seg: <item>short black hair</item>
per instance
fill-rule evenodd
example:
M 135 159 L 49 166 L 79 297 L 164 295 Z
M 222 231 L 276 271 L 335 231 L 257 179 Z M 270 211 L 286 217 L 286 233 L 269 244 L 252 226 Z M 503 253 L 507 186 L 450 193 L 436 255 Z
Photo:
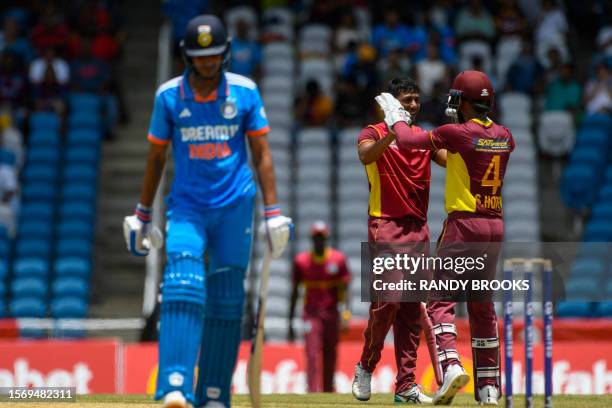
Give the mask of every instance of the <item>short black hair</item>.
M 404 93 L 420 93 L 420 90 L 415 80 L 409 77 L 395 77 L 388 82 L 387 88 L 387 92 L 391 94 L 396 97 Z

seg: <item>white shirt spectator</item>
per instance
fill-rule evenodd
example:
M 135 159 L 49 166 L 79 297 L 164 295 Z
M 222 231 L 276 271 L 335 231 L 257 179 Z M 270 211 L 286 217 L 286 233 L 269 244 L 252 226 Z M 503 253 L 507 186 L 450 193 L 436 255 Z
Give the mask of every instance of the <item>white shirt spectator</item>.
M 543 11 L 539 24 L 536 30 L 535 37 L 538 44 L 565 44 L 565 35 L 568 30 L 568 23 L 563 11 L 558 8 L 554 8 L 547 11 Z
M 598 34 L 596 42 L 599 48 L 604 55 L 608 56 L 612 56 L 612 25 L 608 25 L 601 28 Z
M 45 73 L 49 64 L 48 60 L 44 58 L 37 58 L 30 64 L 29 75 L 30 81 L 34 84 L 38 84 L 42 82 L 45 76 Z M 58 83 L 61 85 L 65 85 L 69 82 L 70 76 L 70 70 L 67 62 L 60 58 L 53 58 L 50 63 Z
M 416 67 L 419 87 L 422 94 L 426 96 L 430 96 L 432 92 L 434 84 L 438 81 L 443 79 L 446 73 L 446 65 L 440 60 L 434 60 L 426 59 L 417 63 Z
M 5 164 L 0 164 L 0 202 L 4 204 L 8 204 L 12 202 L 12 199 L 15 194 L 17 190 L 17 177 L 16 172 L 14 166 L 9 165 Z

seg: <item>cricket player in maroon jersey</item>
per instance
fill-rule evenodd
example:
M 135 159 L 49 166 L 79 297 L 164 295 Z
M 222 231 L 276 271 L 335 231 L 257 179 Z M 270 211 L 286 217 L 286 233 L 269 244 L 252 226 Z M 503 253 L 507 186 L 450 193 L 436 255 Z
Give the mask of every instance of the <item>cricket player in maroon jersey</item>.
M 444 166 L 447 152 L 427 149 L 401 148 L 397 145 L 394 134 L 389 127 L 389 123 L 382 122 L 364 127 L 358 138 L 358 155 L 365 167 L 369 183 L 370 195 L 369 202 L 368 241 L 374 243 L 408 244 L 419 243 L 419 256 L 429 243 L 429 231 L 427 223 L 431 159 Z M 398 403 L 429 403 L 432 399 L 421 392 L 415 382 L 416 357 L 420 331 L 420 303 L 392 301 L 393 299 L 378 299 L 377 293 L 370 306 L 368 324 L 364 333 L 364 346 L 360 360 L 356 367 L 352 391 L 357 400 L 368 401 L 371 394 L 371 375 L 380 359 L 386 335 L 393 325 L 396 364 L 398 370 L 394 400 Z M 420 109 L 420 98 L 418 86 L 412 78 L 394 78 L 389 82 L 388 90 L 414 118 Z M 415 130 L 422 132 L 421 128 L 411 125 Z
M 304 251 L 295 256 L 293 264 L 293 285 L 290 302 L 289 319 L 289 341 L 295 340 L 292 324 L 296 302 L 298 297 L 298 288 L 301 284 L 305 288 L 303 318 L 306 327 L 305 342 L 308 392 L 333 392 L 336 363 L 336 353 L 340 329 L 347 324 L 351 316 L 350 307 L 350 297 L 346 294 L 351 277 L 344 254 L 328 245 L 329 229 L 325 222 L 317 221 L 311 227 L 311 233 L 313 246 L 311 251 Z
M 405 110 L 402 103 L 388 93 L 377 96 L 376 100 L 385 113 L 385 120 L 391 123 L 400 148 L 447 149 L 445 204 L 448 215 L 443 232 L 438 241 L 438 256 L 458 256 L 452 243 L 493 243 L 492 247 L 500 249 L 495 243 L 502 242 L 504 231 L 501 194 L 503 181 L 509 157 L 515 146 L 511 131 L 491 121 L 487 116 L 493 105 L 494 91 L 490 81 L 484 73 L 477 71 L 463 71 L 454 79 L 449 95 L 447 115 L 452 117 L 456 123 L 439 127 L 430 132 L 421 131 L 410 125 L 411 120 L 405 120 Z M 500 394 L 499 339 L 497 331 L 497 320 L 493 304 L 489 301 L 469 301 L 467 305 L 470 322 L 475 380 L 475 399 L 485 405 L 497 405 Z M 470 380 L 461 366 L 456 348 L 455 303 L 451 301 L 436 301 L 429 304 L 429 309 L 434 325 L 439 351 L 439 357 L 444 373 L 444 382 L 432 400 L 434 404 L 449 405 L 457 391 Z M 488 279 L 494 279 L 498 252 L 488 252 Z

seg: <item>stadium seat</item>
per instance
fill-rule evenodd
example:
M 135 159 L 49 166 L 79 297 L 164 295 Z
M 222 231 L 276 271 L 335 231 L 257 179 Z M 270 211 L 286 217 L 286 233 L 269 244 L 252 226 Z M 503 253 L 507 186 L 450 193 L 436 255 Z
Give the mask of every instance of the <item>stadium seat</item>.
M 72 277 L 60 277 L 54 280 L 52 284 L 52 293 L 54 297 L 59 297 L 72 296 L 77 297 L 82 299 L 86 299 L 88 295 L 89 291 L 89 287 L 88 280 L 76 277 Z
M 62 173 L 62 179 L 64 183 L 70 183 L 79 182 L 90 183 L 95 184 L 96 179 L 98 175 L 97 169 L 94 167 L 81 164 L 73 164 L 65 167 Z
M 28 139 L 30 146 L 40 146 L 56 148 L 61 144 L 61 137 L 59 132 L 51 130 L 45 129 L 40 129 L 35 131 L 31 132 Z
M 52 184 L 43 182 L 35 182 L 31 183 L 26 183 L 22 188 L 22 198 L 25 202 L 42 201 L 52 202 L 55 199 L 57 191 L 56 187 Z
M 14 276 L 34 276 L 47 277 L 49 274 L 49 267 L 47 262 L 40 258 L 27 257 L 16 259 L 13 263 L 13 270 Z
M 46 317 L 47 313 L 46 306 L 44 300 L 38 297 L 26 297 L 24 298 L 15 298 L 11 301 L 10 308 L 11 314 L 15 317 Z
M 583 117 L 581 127 L 585 129 L 597 129 L 609 133 L 612 128 L 612 118 L 609 114 L 601 113 L 588 114 Z
M 539 145 L 543 152 L 554 157 L 560 157 L 568 153 L 574 144 L 575 136 L 573 118 L 570 113 L 562 111 L 552 111 L 548 112 L 544 112 L 540 115 L 540 119 L 538 131 L 538 135 Z
M 294 126 L 293 115 L 287 112 L 272 110 L 266 113 L 268 120 L 272 129 L 280 129 L 285 131 L 289 131 Z
M 565 301 L 557 303 L 557 316 L 562 318 L 565 317 L 591 317 L 593 314 L 592 308 L 592 304 L 588 302 L 570 302 Z
M 56 252 L 58 256 L 63 257 L 79 257 L 87 259 L 91 256 L 92 245 L 90 240 L 86 240 L 73 238 L 62 238 L 57 242 Z
M 289 61 L 293 61 L 294 59 L 295 50 L 291 43 L 287 42 L 272 42 L 274 43 L 266 44 L 263 48 L 263 60 L 268 61 L 276 59 L 280 59 Z
M 7 237 L 3 238 L 0 238 L 0 259 L 4 259 L 8 258 L 10 250 L 10 243 Z
M 95 112 L 76 112 L 69 115 L 68 119 L 68 123 L 69 133 L 75 130 L 80 129 L 85 129 L 97 131 L 100 131 L 102 127 L 102 123 L 100 114 Z
M 9 273 L 9 262 L 7 257 L 1 257 L 0 260 L 0 281 L 4 281 L 7 277 Z
M 62 199 L 65 201 L 69 201 L 73 200 L 78 201 L 92 201 L 95 199 L 97 191 L 95 186 L 90 184 L 81 183 L 77 184 L 70 184 L 63 187 L 62 192 Z
M 82 129 L 78 128 L 69 131 L 67 137 L 67 141 L 70 146 L 98 146 L 100 143 L 103 137 L 102 133 L 99 130 L 87 128 Z
M 586 147 L 578 147 L 573 150 L 570 156 L 570 164 L 581 163 L 594 165 L 598 166 L 604 164 L 606 160 L 606 152 L 594 146 L 590 146 Z
M 608 184 L 603 185 L 599 192 L 599 200 L 606 202 L 610 202 L 612 199 L 612 183 L 608 182 L 606 183 Z
M 28 203 L 24 204 L 21 210 L 20 218 L 23 220 L 48 220 L 52 219 L 54 211 L 52 204 L 47 202 L 36 202 L 34 203 Z
M 43 129 L 49 131 L 59 132 L 60 124 L 60 119 L 58 115 L 54 113 L 48 112 L 35 112 L 30 115 L 29 123 L 31 131 L 37 131 Z
M 2 279 L 0 279 L 0 299 L 4 298 L 6 296 L 7 292 L 7 287 L 4 280 Z
M 92 240 L 93 230 L 91 223 L 85 220 L 79 219 L 73 219 L 60 222 L 58 226 L 58 236 L 64 238 L 78 238 L 86 240 Z
M 89 203 L 81 202 L 75 202 L 67 201 L 61 205 L 59 211 L 60 219 L 66 220 L 75 218 L 75 217 L 83 219 L 92 220 L 94 216 L 94 211 L 93 204 Z
M 23 170 L 22 174 L 23 176 L 23 183 L 27 185 L 39 182 L 54 184 L 57 176 L 57 167 L 53 165 L 47 164 L 28 164 Z
M 77 164 L 79 163 L 84 164 L 94 165 L 98 162 L 99 154 L 97 148 L 81 146 L 75 147 L 69 147 L 66 152 L 65 159 L 65 164 Z
M 592 279 L 587 277 L 572 277 L 565 283 L 566 295 L 568 299 L 573 301 L 578 300 L 588 300 L 593 296 L 601 291 L 600 285 Z
M 83 113 L 83 112 L 92 113 L 99 113 L 102 106 L 102 102 L 101 97 L 97 95 L 92 93 L 70 93 L 68 96 L 68 102 L 72 112 Z
M 571 208 L 580 208 L 592 205 L 596 196 L 596 186 L 598 177 L 594 169 L 589 164 L 571 164 L 566 166 L 565 170 L 562 177 L 561 186 L 561 195 L 565 204 Z
M 9 236 L 13 236 L 15 231 L 16 220 L 15 213 L 12 206 L 5 204 L 0 203 L 0 224 L 9 231 Z
M 505 115 L 508 112 L 519 112 L 532 113 L 532 103 L 530 97 L 522 93 L 516 92 L 506 92 L 501 95 L 499 99 L 501 113 Z
M 492 55 L 490 46 L 487 42 L 480 40 L 465 40 L 459 46 L 458 54 L 459 56 L 459 66 L 460 70 L 464 70 L 473 69 L 472 62 L 474 57 L 478 57 L 482 60 L 482 64 L 485 72 L 492 72 Z
M 595 315 L 600 317 L 611 318 L 612 316 L 612 301 L 607 301 L 603 302 L 599 302 L 595 304 Z
M 58 277 L 74 276 L 75 277 L 87 278 L 89 276 L 91 269 L 91 265 L 89 261 L 85 259 L 77 257 L 60 257 L 55 261 L 54 268 L 56 273 Z
M 88 306 L 86 301 L 77 297 L 67 296 L 65 297 L 59 297 L 52 300 L 50 308 L 51 310 L 51 316 L 55 318 L 86 318 Z
M 612 241 L 612 222 L 606 221 L 593 220 L 587 224 L 584 235 L 584 240 L 588 242 L 607 242 Z
M 585 258 L 579 258 L 572 264 L 570 279 L 579 278 L 587 278 L 591 279 L 596 283 L 600 278 L 604 276 L 604 272 L 605 266 L 601 259 Z
M 608 148 L 609 144 L 608 132 L 597 128 L 586 128 L 583 126 L 578 132 L 576 138 L 576 148 L 588 147 L 595 148 L 603 149 L 605 152 Z
M 27 159 L 29 163 L 56 165 L 59 160 L 59 149 L 54 146 L 33 146 L 28 149 L 27 155 Z
M 327 26 L 323 24 L 314 24 L 310 23 L 303 26 L 300 30 L 298 34 L 298 38 L 300 43 L 329 43 L 331 39 L 333 33 L 331 29 Z
M 29 257 L 33 257 L 46 258 L 50 255 L 51 251 L 51 247 L 49 241 L 35 236 L 33 237 L 26 237 L 18 239 L 16 243 L 16 256 L 22 258 Z
M 295 66 L 293 60 L 279 59 L 273 59 L 265 62 L 264 67 L 264 75 L 273 75 L 292 76 L 295 70 Z M 265 107 L 270 107 L 274 106 L 271 102 L 269 97 L 264 100 Z M 280 108 L 288 110 L 292 109 L 293 104 L 288 105 L 280 106 Z
M 43 298 L 46 296 L 48 287 L 46 281 L 41 278 L 31 277 L 21 277 L 13 280 L 11 284 L 11 291 L 14 298 L 37 297 Z
M 608 220 L 612 221 L 612 202 L 604 200 L 600 200 L 599 202 L 594 205 L 591 215 L 592 219 Z
M 9 239 L 9 232 L 7 227 L 5 226 L 0 224 L 0 240 Z
M 50 239 L 53 233 L 53 224 L 50 220 L 38 219 L 30 219 L 22 217 L 22 221 L 18 225 L 18 239 L 25 239 L 34 237 L 38 238 L 42 238 L 46 240 Z

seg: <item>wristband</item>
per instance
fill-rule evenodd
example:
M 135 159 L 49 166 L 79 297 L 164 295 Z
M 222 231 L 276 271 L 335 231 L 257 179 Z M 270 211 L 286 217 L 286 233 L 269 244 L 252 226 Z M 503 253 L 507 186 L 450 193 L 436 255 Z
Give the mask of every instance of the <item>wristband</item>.
M 278 204 L 274 204 L 274 205 L 265 206 L 264 209 L 264 218 L 267 219 L 275 217 L 282 215 L 281 214 L 280 206 Z
M 152 214 L 151 215 L 152 209 L 149 207 L 147 207 L 139 203 L 138 203 L 135 210 L 135 214 L 140 221 L 144 223 L 148 223 L 151 222 Z

